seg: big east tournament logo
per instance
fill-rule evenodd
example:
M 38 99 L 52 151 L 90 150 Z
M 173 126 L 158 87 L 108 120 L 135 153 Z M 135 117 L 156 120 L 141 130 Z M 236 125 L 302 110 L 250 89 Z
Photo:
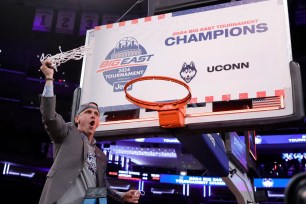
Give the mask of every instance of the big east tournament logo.
M 136 39 L 132 37 L 125 37 L 119 41 L 114 49 L 112 49 L 106 57 L 104 61 L 100 64 L 98 72 L 102 72 L 105 79 L 109 84 L 113 86 L 113 92 L 119 92 L 124 90 L 124 85 L 129 81 L 136 78 L 143 76 L 146 70 L 148 64 L 153 54 L 148 54 L 144 47 L 140 45 Z

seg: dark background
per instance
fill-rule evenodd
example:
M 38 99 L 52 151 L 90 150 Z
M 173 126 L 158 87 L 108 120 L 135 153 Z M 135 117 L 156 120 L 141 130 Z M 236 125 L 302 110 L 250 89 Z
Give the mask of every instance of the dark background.
M 99 23 L 102 24 L 103 16 L 109 14 L 114 14 L 120 17 L 137 1 L 125 0 L 43 0 L 1 0 L 0 5 L 0 131 L 1 140 L 0 145 L 0 160 L 38 167 L 49 168 L 52 160 L 47 157 L 47 149 L 50 140 L 41 123 L 41 115 L 39 111 L 39 104 L 38 95 L 42 92 L 44 84 L 43 75 L 39 71 L 40 63 L 39 59 L 41 54 L 55 54 L 59 52 L 59 45 L 64 52 L 79 47 L 85 44 L 85 36 L 78 35 L 78 29 L 82 11 L 97 11 L 100 15 Z M 288 0 L 293 60 L 298 62 L 301 67 L 304 95 L 306 90 L 306 45 L 305 41 L 306 31 L 306 4 L 304 0 Z M 79 84 L 82 61 L 76 61 L 72 60 L 60 66 L 59 71 L 55 76 L 55 92 L 57 96 L 57 111 L 61 113 L 66 120 L 70 120 L 73 92 Z M 50 32 L 43 32 L 33 31 L 32 27 L 36 8 L 45 7 L 54 9 L 56 14 L 57 10 L 63 8 L 76 10 L 76 17 L 75 30 L 73 34 L 61 34 L 55 32 L 55 19 Z M 28 204 L 37 202 L 45 178 L 42 172 L 42 176 L 31 182 L 25 179 L 17 178 L 1 178 L 0 189 L 1 196 L 12 197 L 16 196 L 22 200 L 26 198 Z M 140 17 L 172 11 L 227 2 L 229 1 L 179 1 L 175 4 L 171 1 L 147 1 L 141 1 L 128 13 Z M 260 134 L 280 134 L 305 133 L 305 126 L 304 121 L 298 121 L 287 126 L 258 132 Z

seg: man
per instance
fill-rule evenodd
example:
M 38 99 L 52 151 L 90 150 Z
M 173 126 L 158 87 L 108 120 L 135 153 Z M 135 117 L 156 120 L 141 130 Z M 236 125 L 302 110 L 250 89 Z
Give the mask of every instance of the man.
M 57 114 L 55 110 L 56 98 L 53 92 L 53 81 L 54 69 L 52 69 L 51 60 L 47 59 L 42 63 L 41 70 L 45 76 L 46 81 L 43 93 L 41 98 L 40 111 L 41 109 L 43 123 L 54 145 L 54 160 L 51 168 L 47 175 L 47 179 L 39 202 L 41 204 L 82 204 L 86 191 L 92 187 L 107 187 L 107 195 L 114 199 L 121 202 L 138 203 L 140 192 L 136 190 L 131 190 L 124 193 L 110 189 L 105 179 L 106 171 L 107 159 L 103 152 L 95 144 L 94 133 L 99 124 L 99 118 L 100 114 L 97 103 L 92 102 L 81 105 L 79 110 L 75 118 L 75 123 L 66 123 L 63 119 L 61 115 Z

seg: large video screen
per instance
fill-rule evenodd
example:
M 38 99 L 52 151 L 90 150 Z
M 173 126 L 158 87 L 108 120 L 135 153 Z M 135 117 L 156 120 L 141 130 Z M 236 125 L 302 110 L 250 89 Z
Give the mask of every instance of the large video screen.
M 225 133 L 225 144 L 227 153 L 231 161 L 233 162 L 241 168 L 242 170 L 247 171 L 248 167 L 247 169 L 246 149 L 246 145 L 242 139 L 240 138 L 236 132 L 227 132 L 229 133 Z

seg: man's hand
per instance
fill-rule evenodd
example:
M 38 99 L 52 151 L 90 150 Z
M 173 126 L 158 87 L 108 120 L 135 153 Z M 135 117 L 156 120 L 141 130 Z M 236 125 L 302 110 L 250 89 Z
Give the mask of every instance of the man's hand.
M 41 72 L 42 71 L 46 78 L 51 78 L 53 79 L 54 72 L 54 68 L 52 66 L 51 58 L 50 60 L 49 58 L 47 59 L 46 60 L 42 62 L 42 66 L 40 68 Z
M 141 195 L 140 191 L 136 190 L 130 190 L 126 192 L 125 193 L 123 196 L 124 201 L 128 203 L 138 203 L 140 195 Z

